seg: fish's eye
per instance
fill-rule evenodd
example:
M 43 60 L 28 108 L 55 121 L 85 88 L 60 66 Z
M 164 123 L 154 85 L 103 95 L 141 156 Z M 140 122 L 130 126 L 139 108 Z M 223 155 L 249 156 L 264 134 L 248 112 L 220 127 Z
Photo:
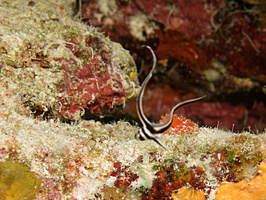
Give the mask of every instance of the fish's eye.
M 135 139 L 142 141 L 146 140 L 145 139 L 141 134 L 141 131 L 143 130 L 139 130 L 138 133 L 135 134 Z
M 140 140 L 140 134 L 138 133 L 135 134 L 135 139 Z

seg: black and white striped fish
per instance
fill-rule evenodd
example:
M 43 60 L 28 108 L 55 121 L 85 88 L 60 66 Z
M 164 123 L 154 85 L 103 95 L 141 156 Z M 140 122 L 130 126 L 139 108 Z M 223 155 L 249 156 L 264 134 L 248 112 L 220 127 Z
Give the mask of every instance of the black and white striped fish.
M 169 117 L 167 121 L 163 123 L 153 123 L 148 120 L 143 111 L 142 101 L 143 97 L 144 91 L 148 82 L 152 76 L 153 71 L 156 66 L 157 60 L 157 59 L 154 52 L 153 51 L 150 46 L 142 45 L 145 47 L 149 49 L 152 54 L 153 58 L 153 65 L 151 70 L 143 82 L 140 88 L 140 91 L 137 100 L 137 104 L 136 104 L 138 116 L 142 124 L 142 127 L 136 135 L 135 137 L 140 140 L 147 140 L 149 139 L 154 141 L 162 147 L 167 150 L 167 148 L 165 144 L 161 142 L 159 138 L 162 134 L 164 132 L 170 127 L 173 120 L 173 115 L 176 109 L 186 104 L 194 102 L 202 99 L 207 96 L 206 95 L 198 98 L 188 100 L 181 102 L 174 106 L 170 112 Z

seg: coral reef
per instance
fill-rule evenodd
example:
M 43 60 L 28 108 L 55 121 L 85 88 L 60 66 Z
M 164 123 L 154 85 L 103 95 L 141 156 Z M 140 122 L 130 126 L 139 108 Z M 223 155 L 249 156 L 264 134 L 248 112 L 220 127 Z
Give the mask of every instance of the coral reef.
M 154 84 L 149 93 L 156 93 L 152 100 L 163 99 L 164 92 L 174 101 L 177 95 L 180 100 L 185 100 L 185 94 L 192 96 L 201 96 L 207 93 L 209 106 L 214 110 L 206 115 L 203 110 L 188 110 L 184 107 L 187 112 L 197 116 L 192 119 L 199 123 L 215 127 L 222 124 L 223 128 L 231 130 L 234 123 L 234 131 L 241 131 L 248 128 L 255 132 L 261 132 L 266 125 L 264 121 L 266 111 L 266 92 L 265 88 L 266 76 L 264 67 L 265 59 L 266 45 L 264 36 L 265 32 L 266 19 L 265 15 L 266 5 L 265 0 L 188 0 L 173 1 L 169 0 L 162 1 L 154 0 L 147 2 L 136 0 L 126 1 L 114 0 L 110 3 L 103 3 L 110 1 L 82 0 L 83 20 L 89 24 L 97 26 L 108 35 L 112 40 L 117 41 L 130 50 L 135 57 L 141 72 L 142 79 L 150 68 L 150 65 L 143 65 L 143 61 L 149 60 L 149 56 L 140 47 L 142 43 L 153 47 L 159 59 L 159 65 L 155 73 Z M 230 117 L 232 108 L 239 110 L 241 114 L 226 119 L 215 114 L 223 112 Z M 158 93 L 158 84 L 170 86 L 175 92 L 167 93 L 169 90 Z M 154 106 L 151 115 L 158 119 L 162 113 L 160 106 Z M 162 90 L 167 89 L 163 85 Z M 261 109 L 261 112 L 253 112 Z M 206 116 L 207 120 L 203 120 Z
M 266 195 L 264 188 L 265 188 L 265 175 L 266 177 L 265 167 L 266 163 L 264 162 L 258 166 L 260 173 L 254 179 L 250 180 L 244 180 L 237 183 L 226 183 L 226 182 L 222 184 L 218 187 L 218 191 L 216 195 L 215 200 L 221 200 L 225 199 L 230 200 L 238 199 L 257 200 L 261 200 L 265 199 Z M 199 200 L 206 200 L 203 191 L 199 190 L 195 190 L 184 187 L 180 188 L 177 193 L 172 193 L 173 200 L 184 200 L 188 199 Z
M 263 120 L 266 116 L 266 108 L 264 102 L 257 102 L 248 106 L 244 103 L 240 103 L 237 95 L 233 95 L 229 97 L 232 103 L 225 101 L 210 102 L 207 98 L 199 102 L 187 105 L 178 109 L 175 113 L 190 119 L 201 126 L 207 125 L 213 127 L 218 127 L 221 129 L 239 132 L 244 130 L 251 131 L 258 133 L 264 130 L 265 126 L 265 120 Z M 169 112 L 170 109 L 176 104 L 185 100 L 198 97 L 193 94 L 184 94 L 179 91 L 174 90 L 167 85 L 159 84 L 152 84 L 144 96 L 144 111 L 147 116 L 155 121 L 159 121 L 162 115 Z M 129 101 L 125 108 L 125 112 L 131 113 L 132 115 L 136 117 L 135 108 L 135 100 Z M 252 96 L 248 96 L 249 101 L 253 101 Z
M 213 199 L 219 185 L 224 181 L 237 182 L 247 179 L 252 179 L 259 173 L 258 165 L 263 159 L 263 147 L 265 143 L 265 133 L 261 135 L 254 135 L 247 133 L 236 134 L 231 132 L 226 132 L 218 129 L 202 128 L 195 126 L 192 132 L 190 126 L 186 129 L 190 132 L 178 135 L 180 129 L 176 124 L 180 119 L 176 116 L 170 131 L 176 130 L 177 134 L 163 135 L 162 139 L 170 151 L 166 151 L 152 141 L 143 142 L 135 140 L 134 136 L 139 128 L 126 122 L 120 122 L 104 125 L 94 121 L 84 121 L 71 125 L 53 120 L 42 121 L 20 114 L 21 110 L 26 109 L 22 105 L 18 106 L 21 101 L 17 95 L 9 95 L 8 90 L 1 86 L 0 99 L 1 103 L 0 118 L 0 139 L 1 149 L 0 154 L 1 162 L 19 162 L 29 168 L 41 182 L 36 199 L 64 199 L 68 198 L 81 199 L 156 199 L 160 198 L 171 199 L 172 193 L 185 186 L 194 190 L 203 191 L 207 199 Z M 182 119 L 183 124 L 188 120 Z M 189 121 L 189 125 L 194 124 Z
M 258 164 L 263 160 L 265 141 L 265 133 L 261 135 L 254 135 L 247 133 L 236 134 L 231 132 L 226 132 L 218 129 L 200 128 L 188 120 L 176 116 L 170 130 L 171 134 L 162 135 L 162 139 L 170 151 L 166 151 L 152 141 L 143 142 L 135 140 L 134 136 L 139 128 L 126 122 L 119 122 L 105 125 L 94 121 L 82 121 L 73 125 L 67 124 L 51 119 L 47 121 L 41 121 L 20 113 L 27 109 L 23 106 L 21 99 L 1 83 L 0 101 L 2 105 L 0 109 L 0 141 L 1 147 L 0 156 L 1 162 L 21 163 L 29 168 L 41 182 L 36 199 L 64 199 L 68 198 L 79 199 L 156 199 L 160 198 L 171 199 L 173 193 L 184 187 L 197 191 L 203 191 L 206 199 L 214 199 L 218 187 L 225 181 L 236 183 L 248 179 L 252 180 L 259 173 Z M 179 135 L 180 131 L 184 133 Z
M 265 154 L 266 132 L 256 135 L 249 132 L 235 133 L 214 128 L 202 127 L 183 117 L 175 116 L 171 127 L 161 138 L 169 150 L 167 151 L 152 141 L 139 141 L 134 138 L 140 127 L 132 125 L 125 121 L 119 121 L 115 123 L 103 124 L 98 121 L 81 119 L 84 110 L 84 117 L 94 114 L 105 115 L 112 113 L 114 108 L 124 104 L 127 98 L 136 95 L 137 83 L 135 65 L 130 55 L 118 44 L 111 41 L 92 27 L 88 27 L 72 17 L 72 1 L 49 1 L 1 1 L 0 14 L 2 16 L 0 34 L 0 149 L 0 199 L 34 199 L 38 200 L 59 199 L 75 199 L 79 200 L 100 199 L 184 199 L 192 197 L 211 200 L 225 196 L 224 188 L 232 188 L 232 198 L 239 188 L 244 188 L 243 194 L 251 194 L 250 189 L 258 191 L 257 198 L 266 198 L 265 194 L 260 187 L 265 184 L 265 167 L 264 158 Z M 100 11 L 110 16 L 119 11 L 115 1 L 101 1 Z M 61 118 L 76 121 L 72 123 L 64 123 Z M 166 120 L 167 115 L 160 120 Z M 252 184 L 252 188 L 246 187 Z
M 1 30 L 0 34 L 1 64 L 1 81 L 5 83 L 5 88 L 14 88 L 13 92 L 21 97 L 25 106 L 27 106 L 37 116 L 42 116 L 46 118 L 60 117 L 69 120 L 78 120 L 83 114 L 86 119 L 86 115 L 107 115 L 113 113 L 124 106 L 126 100 L 136 95 L 136 91 L 138 81 L 135 77 L 136 69 L 134 61 L 127 51 L 122 48 L 120 44 L 112 42 L 102 34 L 98 32 L 95 28 L 86 26 L 71 16 L 71 1 L 65 2 L 42 2 L 14 1 L 11 2 L 1 1 L 1 21 L 0 26 Z
M 213 60 L 217 60 L 227 65 L 230 74 L 241 76 L 256 76 L 261 80 L 265 79 L 265 75 L 262 63 L 264 60 L 262 52 L 265 52 L 265 42 L 263 38 L 265 25 L 265 17 L 264 13 L 266 9 L 265 2 L 261 0 L 249 1 L 226 1 L 222 0 L 218 1 L 191 0 L 189 5 L 184 1 L 173 2 L 169 0 L 163 1 L 154 0 L 149 2 L 145 2 L 137 0 L 123 2 L 114 0 L 109 4 L 104 1 L 94 1 L 83 1 L 83 15 L 85 19 L 90 19 L 89 23 L 95 25 L 99 26 L 114 40 L 129 46 L 130 41 L 144 41 L 149 42 L 159 40 L 153 45 L 158 46 L 157 53 L 161 59 L 175 58 L 181 62 L 185 62 L 189 66 L 205 67 L 210 66 L 206 58 Z M 249 67 L 256 66 L 256 69 Z M 249 69 L 253 69 L 251 73 Z M 107 12 L 108 9 L 112 11 Z
M 265 168 L 266 163 L 264 162 L 259 166 L 260 174 L 253 179 L 251 180 L 244 180 L 238 183 L 232 184 L 234 183 L 225 183 L 221 185 L 218 189 L 219 191 L 216 196 L 215 200 L 230 199 L 244 199 L 260 200 L 265 199 L 266 195 L 266 193 L 264 189 L 266 185 L 265 186 L 266 166 Z

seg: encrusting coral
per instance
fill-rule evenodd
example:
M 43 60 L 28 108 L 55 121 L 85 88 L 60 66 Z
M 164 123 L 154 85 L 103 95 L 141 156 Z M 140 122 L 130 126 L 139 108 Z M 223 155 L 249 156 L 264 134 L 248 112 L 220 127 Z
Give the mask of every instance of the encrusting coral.
M 119 44 L 113 43 L 93 28 L 84 26 L 65 13 L 72 1 L 63 1 L 67 4 L 55 3 L 51 1 L 14 1 L 10 2 L 1 1 L 1 13 L 13 13 L 9 19 L 2 19 L 0 24 L 1 30 L 0 119 L 0 177 L 2 181 L 0 185 L 1 199 L 7 199 L 12 196 L 16 199 L 35 199 L 39 200 L 58 199 L 133 199 L 180 199 L 182 194 L 191 196 L 195 194 L 210 200 L 222 194 L 217 188 L 222 187 L 225 181 L 238 184 L 242 187 L 249 180 L 260 178 L 260 170 L 264 172 L 262 163 L 265 153 L 266 132 L 260 135 L 254 135 L 247 132 L 237 134 L 221 130 L 198 126 L 185 118 L 175 116 L 173 123 L 168 133 L 163 135 L 161 139 L 168 148 L 168 152 L 152 141 L 137 141 L 134 137 L 139 128 L 124 121 L 106 124 L 91 120 L 87 121 L 81 119 L 79 114 L 68 115 L 69 109 L 79 110 L 90 97 L 81 95 L 79 85 L 86 88 L 85 81 L 91 78 L 90 84 L 93 91 L 97 82 L 105 82 L 112 81 L 117 83 L 116 93 L 110 95 L 110 85 L 100 85 L 101 89 L 100 99 L 91 105 L 104 109 L 109 106 L 110 96 L 120 98 L 123 92 L 128 99 L 135 89 L 135 68 L 126 68 L 125 63 L 131 63 L 131 58 L 127 52 L 123 50 Z M 45 120 L 36 117 L 38 109 L 45 114 L 50 109 L 57 114 Z M 80 120 L 75 123 L 67 124 L 57 119 L 62 116 L 70 119 L 76 115 Z M 12 181 L 7 181 L 5 166 L 11 166 L 10 171 L 15 170 L 12 177 Z M 62 99 L 67 100 L 61 102 L 61 112 L 57 111 L 55 103 Z M 16 188 L 21 184 L 26 187 L 18 196 Z M 36 29 L 32 29 L 28 21 L 37 22 Z M 28 103 L 35 108 L 33 114 L 24 103 Z M 87 64 L 91 66 L 87 69 L 98 69 L 95 71 L 84 70 Z M 88 110 L 95 111 L 90 104 L 86 104 Z M 19 7 L 26 9 L 23 13 L 18 12 Z M 44 7 L 44 11 L 40 13 L 35 10 Z M 124 70 L 114 71 L 119 66 Z M 24 173 L 25 176 L 17 176 L 17 173 Z M 42 18 L 31 18 L 33 14 Z M 11 31 L 11 24 L 16 24 Z M 265 198 L 265 194 L 261 194 L 261 198 Z M 14 42 L 9 45 L 7 41 Z M 27 40 L 28 47 L 24 45 Z M 64 24 L 58 27 L 58 23 Z M 51 10 L 54 5 L 55 10 Z

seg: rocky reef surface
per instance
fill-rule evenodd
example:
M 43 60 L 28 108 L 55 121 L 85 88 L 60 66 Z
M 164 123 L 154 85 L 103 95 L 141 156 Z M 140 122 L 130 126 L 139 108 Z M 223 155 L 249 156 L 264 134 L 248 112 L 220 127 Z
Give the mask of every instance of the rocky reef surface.
M 92 27 L 85 25 L 73 16 L 74 1 L 14 1 L 10 2 L 1 0 L 0 12 L 1 16 L 0 27 L 0 183 L 0 199 L 12 200 L 29 199 L 43 200 L 56 199 L 130 199 L 134 200 L 141 199 L 195 199 L 209 200 L 232 199 L 242 195 L 253 200 L 261 200 L 266 198 L 265 187 L 265 179 L 266 173 L 264 160 L 266 136 L 265 131 L 257 135 L 248 132 L 236 133 L 208 127 L 200 127 L 190 120 L 176 115 L 171 126 L 160 139 L 166 144 L 168 151 L 152 141 L 139 141 L 134 138 L 139 129 L 138 124 L 133 125 L 124 120 L 106 124 L 93 120 L 89 120 L 91 116 L 107 116 L 119 112 L 128 99 L 137 95 L 138 83 L 135 63 L 128 52 Z M 168 115 L 161 117 L 161 121 L 167 120 Z
M 82 0 L 82 20 L 88 24 L 96 26 L 113 40 L 118 42 L 131 51 L 134 56 L 140 72 L 140 79 L 143 80 L 151 66 L 142 63 L 148 63 L 151 57 L 141 48 L 141 44 L 150 45 L 154 50 L 158 58 L 158 66 L 154 74 L 153 87 L 148 88 L 150 94 L 156 93 L 147 100 L 159 103 L 167 98 L 169 102 L 164 102 L 164 106 L 158 106 L 149 111 L 150 117 L 160 118 L 161 113 L 166 113 L 176 100 L 179 101 L 208 94 L 208 101 L 191 109 L 184 107 L 181 113 L 203 125 L 216 127 L 219 120 L 219 128 L 238 131 L 249 130 L 260 133 L 265 128 L 266 108 L 266 75 L 265 64 L 266 44 L 265 40 L 266 22 L 266 1 L 262 0 L 182 0 L 175 1 L 171 0 L 152 0 L 148 1 L 136 0 L 125 1 L 121 0 Z
M 134 137 L 138 130 L 138 126 L 133 126 L 124 121 L 104 125 L 99 122 L 83 120 L 74 124 L 67 124 L 53 119 L 42 121 L 22 114 L 25 110 L 18 96 L 10 94 L 8 90 L 1 86 L 0 100 L 1 104 L 0 115 L 0 175 L 1 183 L 0 187 L 1 195 L 9 199 L 18 199 L 22 196 L 28 199 L 158 199 L 162 198 L 169 199 L 183 199 L 187 196 L 196 195 L 204 199 L 220 199 L 225 195 L 232 195 L 226 199 L 233 199 L 236 194 L 240 194 L 255 190 L 259 197 L 266 197 L 264 189 L 265 164 L 258 165 L 264 160 L 266 134 L 254 135 L 247 132 L 238 134 L 205 127 L 199 127 L 191 121 L 184 118 L 175 116 L 172 126 L 162 138 L 169 150 L 167 151 L 163 149 L 153 141 L 137 141 Z M 18 187 L 22 187 L 21 194 L 17 196 Z M 15 165 L 10 167 L 11 163 Z M 259 200 L 264 198 L 255 198 Z
M 68 120 L 77 120 L 82 116 L 86 117 L 86 113 L 97 115 L 106 115 L 115 113 L 115 111 L 121 109 L 128 98 L 136 96 L 136 92 L 138 81 L 136 77 L 136 69 L 134 61 L 127 51 L 119 44 L 111 41 L 105 36 L 93 27 L 82 24 L 79 20 L 72 17 L 73 11 L 71 10 L 73 2 L 69 1 L 65 2 L 43 1 L 45 2 L 25 1 L 13 1 L 11 2 L 1 1 L 1 22 L 0 43 L 1 55 L 0 59 L 1 67 L 1 82 L 4 83 L 6 88 L 13 88 L 12 92 L 22 98 L 22 103 L 37 115 L 43 115 L 44 118 L 59 117 Z

